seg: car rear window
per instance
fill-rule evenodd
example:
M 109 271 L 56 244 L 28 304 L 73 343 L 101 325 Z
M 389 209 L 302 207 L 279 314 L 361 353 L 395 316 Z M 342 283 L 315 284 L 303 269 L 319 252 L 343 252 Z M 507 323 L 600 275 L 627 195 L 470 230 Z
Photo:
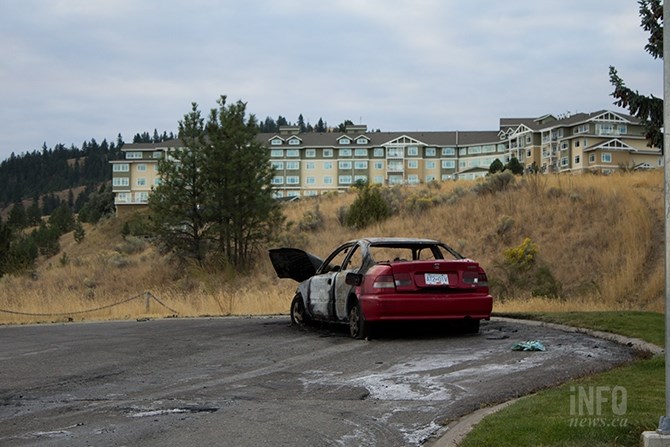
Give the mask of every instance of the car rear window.
M 443 247 L 438 245 L 420 245 L 418 246 L 370 246 L 369 249 L 370 254 L 376 263 L 395 262 L 407 262 L 417 260 L 452 259 L 459 259 Z

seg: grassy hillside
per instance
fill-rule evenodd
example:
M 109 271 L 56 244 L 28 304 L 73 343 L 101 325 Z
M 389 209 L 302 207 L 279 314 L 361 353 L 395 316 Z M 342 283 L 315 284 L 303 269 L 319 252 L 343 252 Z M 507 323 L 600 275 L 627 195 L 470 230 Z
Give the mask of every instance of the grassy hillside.
M 663 171 L 605 176 L 533 176 L 515 179 L 509 186 L 492 180 L 476 182 L 448 182 L 435 185 L 394 188 L 383 192 L 395 214 L 387 220 L 362 230 L 353 230 L 340 225 L 342 213 L 355 199 L 355 193 L 325 196 L 284 204 L 288 227 L 278 244 L 295 246 L 325 257 L 340 242 L 363 235 L 429 237 L 443 240 L 465 255 L 477 260 L 486 268 L 495 290 L 502 291 L 493 308 L 498 311 L 652 310 L 661 312 L 663 308 Z M 194 315 L 231 315 L 286 313 L 295 288 L 295 282 L 276 278 L 265 253 L 261 253 L 257 270 L 247 277 L 236 277 L 230 273 L 203 270 L 162 255 L 145 240 L 121 236 L 122 221 L 110 219 L 94 227 L 86 226 L 87 236 L 81 244 L 75 244 L 72 234 L 63 235 L 60 255 L 40 262 L 34 273 L 19 277 L 0 278 L 0 322 L 58 321 L 72 319 L 135 318 L 139 316 Z M 508 288 L 515 275 L 505 263 L 505 250 L 519 246 L 528 237 L 537 249 L 537 261 L 560 287 L 560 298 L 532 296 L 531 290 Z M 95 312 L 72 314 L 129 299 L 148 290 L 171 310 L 154 301 L 142 297 Z M 11 314 L 3 310 L 45 315 L 36 316 Z

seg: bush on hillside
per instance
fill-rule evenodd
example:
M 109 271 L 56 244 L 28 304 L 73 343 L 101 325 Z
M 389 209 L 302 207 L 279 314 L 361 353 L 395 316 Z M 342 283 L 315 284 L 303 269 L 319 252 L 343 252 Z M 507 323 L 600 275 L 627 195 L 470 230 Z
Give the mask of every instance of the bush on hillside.
M 357 197 L 349 208 L 346 215 L 346 225 L 351 228 L 360 229 L 364 228 L 375 222 L 383 221 L 390 216 L 389 208 L 386 202 L 382 196 L 379 188 L 374 186 L 365 185 L 359 189 Z

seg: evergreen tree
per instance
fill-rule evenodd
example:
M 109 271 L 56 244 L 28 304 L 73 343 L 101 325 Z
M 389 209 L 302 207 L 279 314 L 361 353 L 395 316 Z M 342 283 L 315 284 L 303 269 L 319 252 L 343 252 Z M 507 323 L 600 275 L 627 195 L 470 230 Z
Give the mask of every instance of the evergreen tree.
M 497 159 L 493 161 L 489 167 L 489 174 L 494 174 L 498 172 L 502 172 L 504 170 L 504 166 L 502 162 L 498 159 Z
M 621 107 L 627 108 L 632 115 L 641 120 L 644 124 L 649 146 L 656 147 L 663 149 L 664 138 L 662 130 L 663 126 L 663 99 L 652 95 L 646 96 L 627 87 L 624 81 L 619 76 L 614 66 L 609 67 L 610 82 L 614 88 L 612 95 L 616 100 L 614 104 Z M 638 0 L 642 28 L 650 34 L 645 50 L 654 58 L 663 58 L 663 4 L 661 0 Z
M 12 239 L 12 231 L 10 227 L 2 221 L 2 219 L 0 216 L 0 278 L 4 274 L 8 272 L 9 268 L 8 264 L 10 252 L 10 247 Z
M 259 127 L 254 116 L 246 117 L 246 104 L 239 102 L 226 105 L 226 96 L 218 99 L 219 109 L 212 109 L 206 125 L 196 103 L 180 123 L 180 138 L 188 149 L 176 151 L 172 155 L 176 162 L 161 162 L 158 167 L 163 180 L 150 197 L 149 204 L 154 214 L 153 220 L 158 226 L 157 233 L 166 246 L 182 255 L 191 257 L 202 263 L 206 257 L 210 241 L 219 258 L 240 271 L 252 265 L 254 249 L 272 235 L 280 219 L 278 204 L 272 199 L 271 180 L 273 175 L 267 149 L 255 139 Z
M 512 157 L 505 167 L 504 170 L 509 170 L 515 175 L 522 175 L 524 172 L 524 168 L 516 157 Z
M 326 131 L 326 124 L 321 117 L 319 119 L 316 126 L 315 127 L 315 132 L 317 132 L 322 133 Z
M 15 203 L 9 213 L 8 218 L 8 225 L 15 229 L 22 229 L 27 226 L 28 222 L 27 214 L 23 203 L 19 201 Z
M 57 231 L 59 235 L 64 234 L 70 231 L 74 228 L 74 218 L 71 210 L 64 201 L 60 206 L 52 213 L 48 220 L 49 226 Z
M 204 121 L 196 103 L 192 103 L 192 109 L 179 124 L 179 138 L 188 149 L 179 149 L 170 153 L 172 161 L 159 160 L 159 171 L 161 175 L 161 183 L 149 197 L 149 206 L 154 216 L 155 231 L 160 241 L 168 248 L 181 256 L 193 258 L 201 265 L 205 257 L 205 243 L 209 236 L 209 227 L 205 214 L 204 204 L 207 203 L 206 195 L 208 187 L 202 174 L 202 170 L 206 164 L 204 157 L 204 149 L 207 145 L 204 130 Z
M 79 244 L 80 243 L 84 240 L 85 236 L 85 231 L 81 222 L 77 220 L 74 225 L 74 236 L 75 242 Z
M 298 118 L 298 120 L 297 124 L 299 128 L 299 131 L 302 133 L 306 132 L 307 128 L 302 114 L 300 114 Z
M 37 225 L 41 218 L 41 210 L 39 204 L 39 197 L 36 195 L 34 195 L 31 204 L 26 210 L 28 225 Z

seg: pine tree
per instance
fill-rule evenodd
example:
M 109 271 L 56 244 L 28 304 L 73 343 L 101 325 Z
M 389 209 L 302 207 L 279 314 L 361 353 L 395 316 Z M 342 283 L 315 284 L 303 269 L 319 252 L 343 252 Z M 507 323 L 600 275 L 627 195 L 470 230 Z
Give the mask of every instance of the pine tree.
M 628 109 L 631 114 L 641 120 L 644 124 L 649 146 L 663 149 L 664 138 L 662 130 L 663 126 L 663 99 L 652 95 L 648 96 L 642 95 L 637 91 L 628 88 L 614 67 L 610 66 L 609 70 L 610 82 L 614 88 L 612 95 L 616 100 L 614 104 Z M 641 18 L 641 27 L 650 34 L 645 50 L 654 58 L 663 58 L 663 5 L 661 0 L 639 0 L 639 10 Z

